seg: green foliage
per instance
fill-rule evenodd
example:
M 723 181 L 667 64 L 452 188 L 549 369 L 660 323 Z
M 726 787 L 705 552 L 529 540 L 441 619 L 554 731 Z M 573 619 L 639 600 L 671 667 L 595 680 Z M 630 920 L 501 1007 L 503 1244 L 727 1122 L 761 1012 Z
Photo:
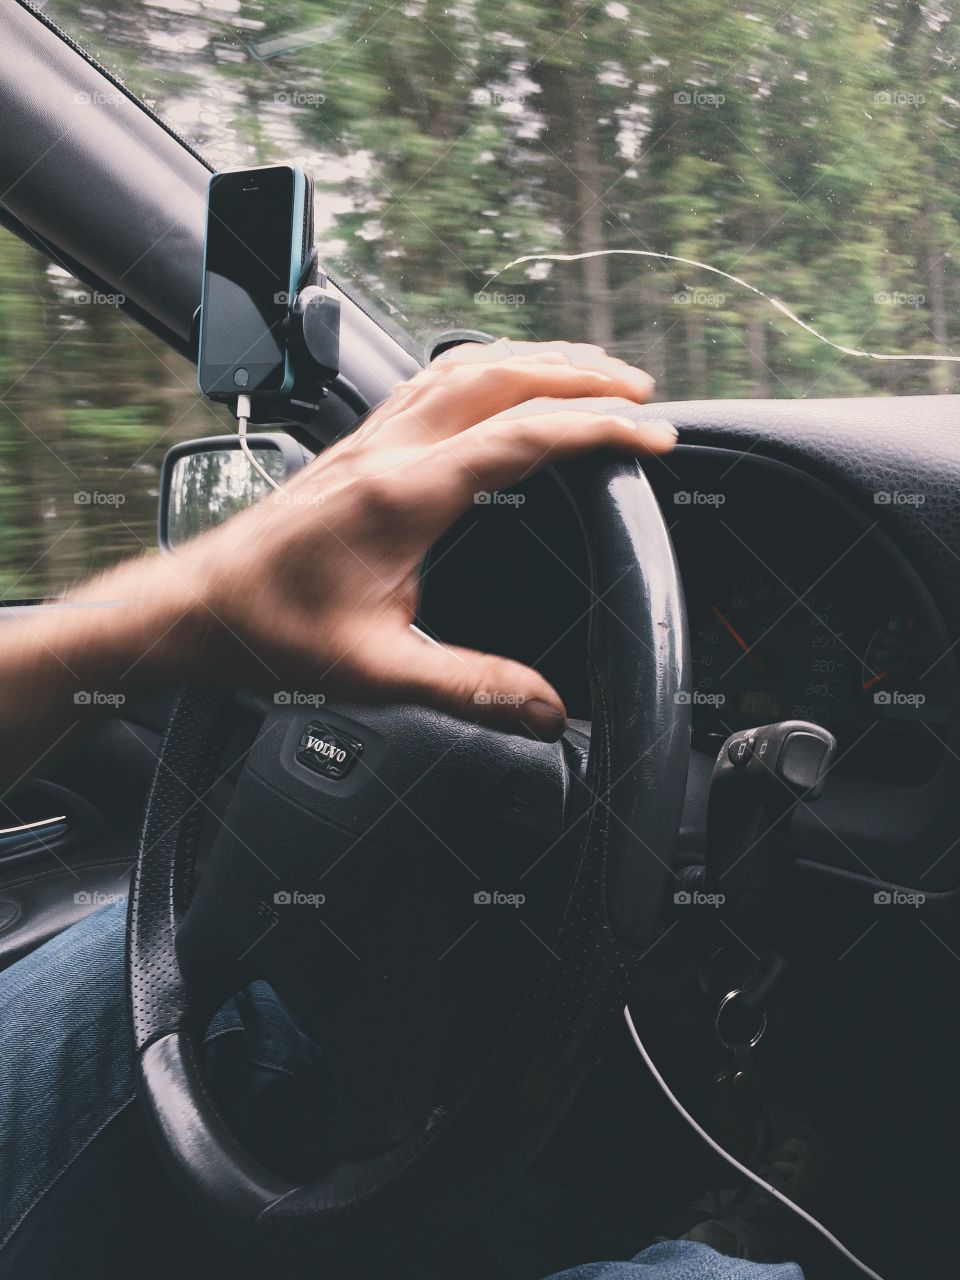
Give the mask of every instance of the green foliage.
M 139 0 L 116 0 L 94 13 L 80 0 L 54 0 L 48 11 L 165 111 L 220 163 L 266 162 L 294 155 L 311 163 L 328 210 L 320 250 L 331 266 L 354 276 L 416 334 L 457 323 L 538 337 L 598 337 L 658 366 L 667 397 L 737 392 L 792 395 L 946 389 L 953 381 L 950 366 L 843 361 L 807 333 L 785 331 L 776 311 L 709 273 L 692 282 L 685 268 L 657 269 L 637 258 L 500 270 L 524 253 L 643 249 L 695 258 L 743 277 L 782 300 L 835 342 L 907 352 L 949 351 L 960 294 L 950 250 L 960 238 L 960 193 L 953 178 L 958 153 L 957 32 L 952 3 L 931 11 L 914 0 L 820 0 L 815 9 L 792 13 L 778 4 L 702 0 L 655 6 L 581 0 L 413 1 L 403 6 L 306 0 L 165 8 Z M 678 317 L 673 295 L 684 282 L 725 296 L 713 317 Z
M 150 0 L 50 0 L 44 10 L 170 120 L 221 168 L 296 159 L 317 178 L 320 253 L 329 267 L 351 277 L 416 337 L 456 324 L 529 337 L 592 339 L 656 374 L 661 397 L 856 395 L 951 390 L 952 365 L 858 360 L 816 340 L 754 294 L 707 270 L 626 255 L 502 269 L 524 254 L 640 250 L 692 258 L 756 284 L 837 344 L 900 353 L 953 352 L 960 308 L 954 249 L 960 242 L 958 27 L 952 0 L 933 8 L 915 0 L 822 0 L 794 12 L 773 0 L 693 0 L 655 5 L 581 0 L 409 0 L 403 5 L 344 0 L 182 0 L 168 7 Z M 76 284 L 5 235 L 0 247 L 0 563 L 35 564 L 15 590 L 48 588 L 152 539 L 152 489 L 161 452 L 174 438 L 217 430 L 216 415 L 195 396 L 192 370 L 110 308 L 78 304 Z M 123 493 L 122 510 L 77 505 L 75 493 L 98 490 Z

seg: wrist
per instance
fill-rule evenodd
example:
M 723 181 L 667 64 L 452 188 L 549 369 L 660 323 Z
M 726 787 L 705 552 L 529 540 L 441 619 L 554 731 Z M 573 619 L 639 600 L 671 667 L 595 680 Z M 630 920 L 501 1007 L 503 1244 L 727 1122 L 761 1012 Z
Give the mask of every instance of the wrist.
M 125 564 L 63 597 L 59 605 L 41 614 L 39 637 L 59 660 L 60 668 L 77 686 L 99 681 L 120 695 L 134 693 L 141 685 L 174 684 L 193 678 L 201 645 L 202 595 L 194 573 L 182 563 L 158 556 Z

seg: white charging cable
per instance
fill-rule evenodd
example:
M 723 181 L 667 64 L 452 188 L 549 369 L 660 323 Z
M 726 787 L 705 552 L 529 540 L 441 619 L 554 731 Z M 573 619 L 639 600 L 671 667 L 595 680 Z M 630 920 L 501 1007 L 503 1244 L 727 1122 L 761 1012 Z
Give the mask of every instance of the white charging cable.
M 858 1258 L 821 1223 L 808 1212 L 791 1200 L 772 1185 L 766 1182 L 719 1145 L 685 1108 L 670 1088 L 652 1060 L 637 1031 L 628 1006 L 623 1011 L 626 1024 L 637 1049 L 651 1075 L 669 1102 L 693 1131 L 719 1156 L 729 1165 L 763 1191 L 770 1194 L 815 1230 L 850 1263 L 871 1280 L 884 1279 Z
M 282 491 L 282 487 L 267 471 L 261 464 L 249 446 L 247 435 L 248 422 L 251 415 L 251 401 L 249 395 L 239 395 L 237 399 L 236 412 L 238 423 L 238 434 L 241 451 L 253 469 L 268 485 L 278 492 Z

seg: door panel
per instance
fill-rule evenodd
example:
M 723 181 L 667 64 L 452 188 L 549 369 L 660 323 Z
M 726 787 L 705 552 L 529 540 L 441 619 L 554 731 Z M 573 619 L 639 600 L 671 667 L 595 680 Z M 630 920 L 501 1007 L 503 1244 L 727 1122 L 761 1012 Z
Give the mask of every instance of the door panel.
M 0 800 L 0 968 L 5 967 L 76 921 L 125 896 L 136 849 L 140 819 L 170 701 L 160 697 L 138 705 L 128 704 L 124 718 L 103 722 L 91 730 L 70 734 L 54 757 L 33 777 Z

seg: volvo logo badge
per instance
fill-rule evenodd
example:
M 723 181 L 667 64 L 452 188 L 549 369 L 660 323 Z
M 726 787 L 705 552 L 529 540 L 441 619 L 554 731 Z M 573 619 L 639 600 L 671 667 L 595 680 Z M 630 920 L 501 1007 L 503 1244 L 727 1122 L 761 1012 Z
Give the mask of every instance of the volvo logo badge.
M 347 776 L 363 752 L 363 744 L 358 740 L 321 722 L 313 722 L 303 731 L 295 756 L 299 762 L 321 776 L 331 780 L 340 780 Z

